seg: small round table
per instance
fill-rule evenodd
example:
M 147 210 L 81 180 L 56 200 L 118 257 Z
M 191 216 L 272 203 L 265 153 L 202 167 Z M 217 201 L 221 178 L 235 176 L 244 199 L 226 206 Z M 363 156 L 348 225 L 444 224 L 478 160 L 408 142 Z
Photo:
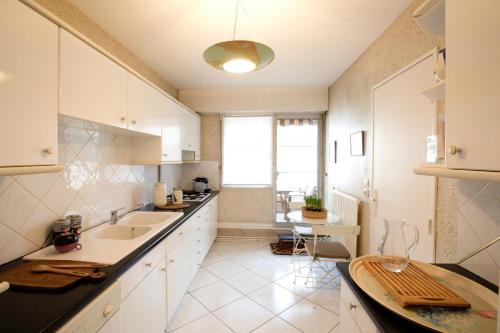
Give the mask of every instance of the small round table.
M 320 219 L 303 217 L 302 215 L 302 211 L 296 211 L 288 214 L 289 219 L 293 221 L 298 224 L 302 224 L 302 223 L 306 224 L 317 225 L 331 224 L 338 223 L 340 222 L 340 218 L 336 215 L 331 213 L 328 213 L 326 218 L 324 218 Z

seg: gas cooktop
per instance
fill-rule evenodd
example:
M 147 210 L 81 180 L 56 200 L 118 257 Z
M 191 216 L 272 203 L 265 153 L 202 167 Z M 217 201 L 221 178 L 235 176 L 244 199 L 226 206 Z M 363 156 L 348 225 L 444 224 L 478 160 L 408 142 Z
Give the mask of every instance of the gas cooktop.
M 210 194 L 211 193 L 203 193 L 189 192 L 185 193 L 187 192 L 183 193 L 183 202 L 201 202 L 207 199 Z M 168 198 L 171 199 L 171 195 L 169 195 Z

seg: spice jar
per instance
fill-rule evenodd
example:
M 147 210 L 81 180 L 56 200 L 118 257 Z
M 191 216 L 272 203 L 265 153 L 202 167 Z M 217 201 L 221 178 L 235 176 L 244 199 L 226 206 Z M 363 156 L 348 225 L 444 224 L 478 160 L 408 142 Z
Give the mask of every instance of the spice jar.
M 68 219 L 58 219 L 55 221 L 54 222 L 52 227 L 54 239 L 60 235 L 64 234 L 68 234 L 70 231 L 70 220 Z
M 81 215 L 70 215 L 66 218 L 69 218 L 70 222 L 70 229 L 71 233 L 75 234 L 79 238 L 81 233 L 82 217 Z

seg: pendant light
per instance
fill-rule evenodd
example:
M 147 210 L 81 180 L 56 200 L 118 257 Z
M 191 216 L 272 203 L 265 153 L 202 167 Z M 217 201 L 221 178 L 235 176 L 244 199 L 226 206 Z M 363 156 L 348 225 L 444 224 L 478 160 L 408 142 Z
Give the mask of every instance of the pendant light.
M 236 1 L 236 10 L 233 31 L 233 40 L 217 43 L 206 49 L 203 55 L 206 62 L 214 68 L 232 73 L 245 73 L 261 69 L 273 61 L 274 57 L 274 53 L 272 49 L 264 44 L 248 40 L 235 40 L 238 17 L 239 7 L 239 0 Z

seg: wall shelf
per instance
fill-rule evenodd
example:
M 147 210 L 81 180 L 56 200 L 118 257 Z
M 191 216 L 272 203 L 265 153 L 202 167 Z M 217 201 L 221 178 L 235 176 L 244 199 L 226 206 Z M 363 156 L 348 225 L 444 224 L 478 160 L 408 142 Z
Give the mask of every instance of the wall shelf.
M 436 82 L 436 83 L 424 89 L 422 92 L 425 96 L 429 98 L 431 102 L 442 101 L 444 101 L 445 97 L 445 89 L 446 81 L 442 81 Z
M 28 174 L 51 173 L 55 173 L 63 170 L 65 165 L 48 165 L 46 166 L 24 166 L 4 167 L 0 167 L 0 176 L 5 176 L 20 175 Z
M 438 177 L 455 178 L 459 179 L 480 180 L 485 181 L 500 182 L 500 172 L 490 171 L 467 170 L 455 169 L 450 169 L 445 167 L 444 164 L 437 164 L 424 164 L 420 166 L 413 169 L 414 173 L 418 175 L 434 176 Z
M 425 32 L 426 32 L 432 35 L 445 35 L 445 0 L 427 0 L 413 12 L 413 16 Z

